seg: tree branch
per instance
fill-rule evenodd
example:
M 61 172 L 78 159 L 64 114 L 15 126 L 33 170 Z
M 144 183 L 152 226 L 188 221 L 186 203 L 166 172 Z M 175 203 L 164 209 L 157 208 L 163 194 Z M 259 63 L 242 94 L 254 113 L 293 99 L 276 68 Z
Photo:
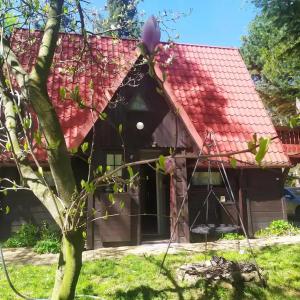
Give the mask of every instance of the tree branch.
M 15 78 L 21 91 L 23 97 L 27 97 L 26 87 L 28 79 L 28 75 L 20 63 L 17 57 L 13 51 L 10 47 L 9 43 L 4 37 L 3 39 L 3 46 L 4 54 L 3 52 L 4 59 L 8 67 L 9 66 L 11 70 L 11 71 Z
M 0 72 L 0 87 L 2 102 L 4 109 L 4 114 L 6 122 L 5 126 L 7 134 L 8 139 L 10 142 L 14 157 L 15 163 L 16 163 L 21 176 L 25 183 L 32 191 L 35 195 L 43 204 L 47 208 L 51 215 L 58 225 L 62 228 L 62 216 L 64 212 L 65 208 L 62 204 L 60 199 L 54 195 L 50 188 L 45 184 L 43 184 L 41 178 L 37 176 L 33 169 L 29 165 L 26 161 L 26 158 L 20 145 L 17 134 L 17 128 L 16 113 L 14 107 L 14 102 L 10 93 L 6 85 L 4 76 L 1 67 Z
M 44 31 L 35 66 L 33 68 L 30 74 L 30 78 L 36 85 L 40 83 L 42 87 L 46 88 L 47 81 L 52 63 L 54 55 L 57 42 L 60 25 L 61 16 L 64 0 L 51 0 L 50 3 L 48 17 Z

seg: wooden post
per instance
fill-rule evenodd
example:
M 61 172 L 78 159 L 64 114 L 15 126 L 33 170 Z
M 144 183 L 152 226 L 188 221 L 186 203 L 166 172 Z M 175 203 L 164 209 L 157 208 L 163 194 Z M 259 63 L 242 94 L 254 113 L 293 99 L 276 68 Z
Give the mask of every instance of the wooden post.
M 247 208 L 247 228 L 248 228 L 247 232 L 249 236 L 249 237 L 253 237 L 254 234 L 253 229 L 252 219 L 251 212 L 251 205 L 250 200 L 247 196 L 246 200 Z
M 245 213 L 243 191 L 243 186 L 244 188 L 243 181 L 243 169 L 240 169 L 239 173 L 239 177 L 238 196 L 238 203 L 239 213 L 241 217 L 243 223 L 246 228 L 246 230 L 248 230 L 247 221 L 246 223 L 247 217 L 246 219 Z
M 187 177 L 186 158 L 175 159 L 175 169 L 174 174 L 171 178 L 170 183 L 170 205 L 171 227 L 171 234 L 174 230 L 175 225 L 176 226 L 174 238 L 174 241 L 179 242 L 190 242 L 189 221 L 188 203 L 187 188 Z M 177 227 L 175 223 L 178 217 L 179 211 L 183 201 L 185 201 L 181 214 L 179 217 Z

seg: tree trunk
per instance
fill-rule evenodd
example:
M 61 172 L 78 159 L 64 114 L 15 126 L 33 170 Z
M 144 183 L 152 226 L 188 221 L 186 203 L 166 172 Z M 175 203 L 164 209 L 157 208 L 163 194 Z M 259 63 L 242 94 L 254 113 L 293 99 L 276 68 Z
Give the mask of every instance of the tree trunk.
M 82 265 L 82 255 L 84 243 L 83 235 L 82 234 L 82 230 L 77 230 L 79 231 L 69 233 L 63 236 L 62 241 L 62 246 L 61 251 L 59 257 L 58 267 L 56 272 L 56 276 L 54 288 L 52 294 L 51 300 L 70 300 L 74 299 L 76 287 L 81 269 Z

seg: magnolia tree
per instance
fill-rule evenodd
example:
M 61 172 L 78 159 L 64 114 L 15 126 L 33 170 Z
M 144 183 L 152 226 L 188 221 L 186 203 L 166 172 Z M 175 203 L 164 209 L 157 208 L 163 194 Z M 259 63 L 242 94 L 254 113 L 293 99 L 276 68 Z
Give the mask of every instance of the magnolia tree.
M 88 176 L 88 181 L 83 181 L 80 189 L 76 186 L 76 182 L 64 136 L 60 123 L 47 88 L 47 82 L 50 74 L 54 56 L 58 44 L 59 32 L 81 32 L 84 39 L 85 46 L 83 51 L 89 51 L 86 20 L 87 11 L 81 5 L 81 1 L 65 1 L 61 0 L 41 1 L 8 1 L 0 2 L 1 23 L 0 74 L 1 116 L 1 142 L 3 156 L 15 163 L 20 175 L 20 182 L 14 182 L 8 178 L 2 180 L 2 191 L 13 189 L 30 189 L 39 200 L 47 209 L 61 230 L 62 234 L 62 245 L 51 299 L 73 299 L 82 264 L 82 253 L 84 245 L 84 231 L 86 220 L 84 211 L 88 195 L 94 191 L 102 183 L 113 183 L 117 185 L 131 184 L 135 177 L 130 167 L 136 163 L 128 164 L 120 167 L 127 167 L 130 177 L 127 181 L 116 176 L 117 170 L 110 172 L 98 172 Z M 18 60 L 18 50 L 14 50 L 11 41 L 15 29 L 25 28 L 30 32 L 35 29 L 42 29 L 42 38 L 31 70 L 27 71 Z M 44 176 L 44 172 L 37 155 L 36 145 L 40 146 L 47 154 L 47 159 L 55 186 L 55 190 L 49 186 Z M 86 107 L 75 89 L 70 91 L 70 96 L 78 105 L 80 109 L 95 109 L 91 107 Z M 151 23 L 147 28 L 148 35 L 145 41 L 151 39 Z M 67 92 L 62 86 L 60 92 L 62 96 Z M 85 143 L 81 148 L 84 153 L 87 147 Z M 155 46 L 152 40 L 150 50 Z M 156 44 L 160 39 L 156 34 Z M 148 51 L 146 46 L 143 51 Z M 163 167 L 163 159 L 160 166 Z M 103 114 L 99 117 L 104 118 Z
M 139 164 L 157 161 L 157 168 L 171 173 L 174 167 L 173 157 L 160 157 L 151 161 L 125 163 L 119 168 L 128 168 L 129 179 L 123 179 L 116 176 L 119 169 L 105 172 L 89 172 L 88 180 L 82 182 L 81 188 L 77 188 L 74 172 L 71 166 L 70 153 L 67 148 L 65 138 L 58 117 L 47 89 L 47 84 L 51 71 L 55 52 L 58 46 L 59 32 L 80 32 L 84 41 L 83 51 L 89 51 L 89 44 L 88 34 L 94 34 L 88 30 L 89 10 L 81 5 L 86 1 L 74 0 L 19 0 L 2 0 L 0 4 L 0 25 L 1 29 L 0 50 L 0 59 L 1 143 L 3 156 L 16 164 L 20 177 L 20 182 L 14 182 L 8 178 L 2 180 L 2 192 L 11 189 L 30 189 L 37 198 L 47 209 L 61 230 L 62 236 L 62 243 L 51 300 L 73 299 L 82 264 L 82 253 L 84 246 L 84 233 L 86 222 L 85 211 L 87 198 L 100 185 L 104 183 L 112 183 L 118 188 L 131 183 L 138 178 L 133 172 L 131 166 Z M 41 38 L 33 65 L 29 72 L 18 60 L 19 55 L 11 43 L 15 28 L 25 28 L 30 32 L 35 29 L 41 29 Z M 155 74 L 154 70 L 156 47 L 159 42 L 160 34 L 158 24 L 155 18 L 150 18 L 145 25 L 140 46 L 141 53 L 144 57 L 144 61 L 149 67 L 149 74 L 156 79 L 162 94 L 167 97 L 164 88 L 164 83 Z M 52 177 L 56 188 L 51 188 L 48 184 L 41 164 L 38 160 L 36 146 L 40 146 L 46 154 Z M 263 139 L 257 141 L 255 136 L 253 141 L 249 143 L 249 149 L 244 150 L 256 153 L 257 161 L 261 160 L 267 149 L 269 140 Z M 63 98 L 68 92 L 71 99 L 78 104 L 78 108 L 82 109 L 97 110 L 83 102 L 76 88 L 71 91 L 66 91 L 64 87 L 60 87 L 60 93 Z M 85 143 L 81 148 L 85 152 L 87 147 Z M 121 135 L 122 127 L 118 128 Z M 106 118 L 101 113 L 100 118 Z

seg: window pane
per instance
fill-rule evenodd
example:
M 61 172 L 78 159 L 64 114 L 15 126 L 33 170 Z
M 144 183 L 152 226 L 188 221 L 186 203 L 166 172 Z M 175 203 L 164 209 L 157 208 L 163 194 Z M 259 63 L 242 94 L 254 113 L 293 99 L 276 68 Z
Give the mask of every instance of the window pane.
M 110 166 L 114 166 L 114 154 L 107 154 L 106 159 L 106 164 Z
M 122 165 L 122 154 L 115 154 L 115 165 L 118 166 Z
M 218 172 L 211 172 L 211 174 L 210 176 L 209 172 L 195 172 L 195 173 L 192 179 L 192 184 L 195 185 L 208 185 L 209 182 L 209 180 L 211 185 L 222 185 L 222 178 L 220 173 Z M 211 176 L 211 178 L 209 177 Z

